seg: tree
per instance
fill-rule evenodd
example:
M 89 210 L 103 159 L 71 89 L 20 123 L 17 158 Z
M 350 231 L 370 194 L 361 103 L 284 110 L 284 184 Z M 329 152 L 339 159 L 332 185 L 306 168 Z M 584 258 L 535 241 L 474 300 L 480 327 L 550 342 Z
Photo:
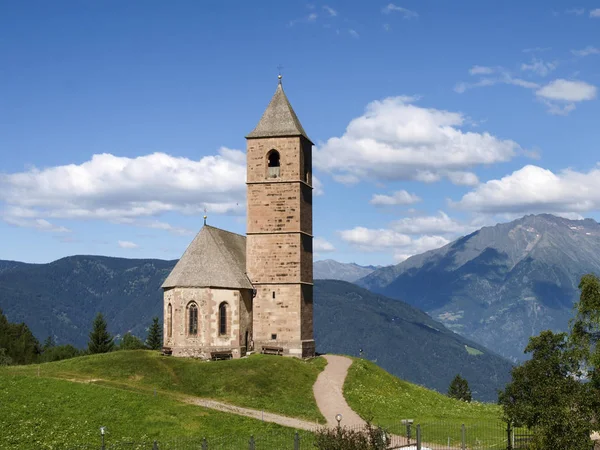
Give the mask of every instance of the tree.
M 163 340 L 162 332 L 161 328 L 159 324 L 159 317 L 154 317 L 148 333 L 148 336 L 146 342 L 147 347 L 153 350 L 159 350 L 162 348 Z
M 137 337 L 133 335 L 128 331 L 123 337 L 119 346 L 119 350 L 135 350 L 142 349 L 146 348 L 145 344 Z
M 0 348 L 0 366 L 4 366 L 11 365 L 12 363 L 12 358 L 9 356 L 8 356 L 5 348 Z
M 0 309 L 0 348 L 4 348 L 5 350 L 3 359 L 9 358 L 12 364 L 30 364 L 36 362 L 40 353 L 40 344 L 26 324 L 22 323 L 18 324 L 9 322 L 9 321 Z
M 458 374 L 457 374 L 450 384 L 448 391 L 448 396 L 453 398 L 467 402 L 471 402 L 472 398 L 472 394 L 468 384 L 467 380 L 463 378 Z
M 58 361 L 75 357 L 82 355 L 82 351 L 69 344 L 64 345 L 53 346 L 44 350 L 40 357 L 40 362 L 49 362 Z
M 107 324 L 102 314 L 98 313 L 94 319 L 92 331 L 89 334 L 88 351 L 92 354 L 109 352 L 113 350 L 114 344 L 113 337 L 107 332 Z
M 56 346 L 53 336 L 49 335 L 46 340 L 45 339 L 42 349 L 43 353 L 44 352 Z

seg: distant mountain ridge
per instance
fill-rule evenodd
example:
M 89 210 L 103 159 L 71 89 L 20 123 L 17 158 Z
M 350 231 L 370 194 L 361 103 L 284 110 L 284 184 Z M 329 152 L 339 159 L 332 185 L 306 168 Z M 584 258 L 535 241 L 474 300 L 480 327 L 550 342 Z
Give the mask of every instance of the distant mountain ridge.
M 459 372 L 468 379 L 478 399 L 496 401 L 496 390 L 502 387 L 509 377 L 510 363 L 481 346 L 453 333 L 421 311 L 402 302 L 374 294 L 353 284 L 341 281 L 317 280 L 315 284 L 314 317 L 315 336 L 318 351 L 340 353 L 358 356 L 362 348 L 364 357 L 375 361 L 388 371 L 408 380 L 445 392 L 453 376 Z M 72 256 L 47 264 L 29 264 L 9 262 L 0 262 L 0 288 L 0 305 L 11 322 L 25 322 L 40 341 L 52 334 L 58 344 L 70 343 L 82 348 L 86 345 L 93 318 L 98 310 L 106 316 L 110 333 L 123 335 L 127 331 L 144 338 L 153 316 L 162 317 L 162 294 L 160 286 L 177 261 L 129 259 L 92 256 Z
M 382 266 L 363 266 L 353 263 L 343 263 L 330 259 L 325 260 L 315 261 L 313 265 L 313 273 L 314 279 L 326 279 L 339 280 L 353 282 L 366 276 Z
M 566 330 L 572 313 L 573 302 L 579 297 L 578 285 L 580 277 L 587 272 L 600 273 L 600 224 L 591 219 L 571 220 L 546 214 L 526 216 L 514 221 L 480 229 L 441 248 L 414 256 L 399 264 L 379 269 L 356 282 L 372 291 L 405 301 L 427 312 L 453 330 L 513 360 L 521 359 L 529 337 L 545 329 Z

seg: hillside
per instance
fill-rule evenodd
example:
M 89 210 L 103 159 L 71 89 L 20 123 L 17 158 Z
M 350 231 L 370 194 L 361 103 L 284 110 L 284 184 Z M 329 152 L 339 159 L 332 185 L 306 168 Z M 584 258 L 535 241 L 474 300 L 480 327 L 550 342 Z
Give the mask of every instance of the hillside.
M 330 259 L 325 260 L 315 261 L 313 267 L 313 273 L 314 279 L 324 279 L 339 280 L 353 282 L 368 275 L 378 268 L 374 266 L 363 266 L 353 263 L 343 263 Z
M 375 295 L 355 285 L 339 281 L 317 280 L 315 284 L 314 315 L 315 336 L 318 351 L 340 353 L 359 356 L 359 349 L 363 348 L 365 357 L 373 360 L 397 376 L 445 392 L 453 376 L 461 372 L 474 386 L 475 398 L 496 401 L 496 392 L 508 379 L 509 363 L 480 346 L 452 333 L 420 311 L 401 302 Z M 93 317 L 98 310 L 106 316 L 110 332 L 122 335 L 129 330 L 144 338 L 152 316 L 162 317 L 162 294 L 159 288 L 175 261 L 141 260 L 86 256 L 72 256 L 49 264 L 23 265 L 0 274 L 0 305 L 11 322 L 24 321 L 41 342 L 51 333 L 58 344 L 69 343 L 82 347 L 86 345 Z
M 358 281 L 360 285 L 376 292 L 405 301 L 424 310 L 453 330 L 513 360 L 521 359 L 529 337 L 545 329 L 566 330 L 571 316 L 573 303 L 580 296 L 577 288 L 581 275 L 591 272 L 600 273 L 600 224 L 590 219 L 575 221 L 544 214 L 527 216 L 512 222 L 484 228 L 438 249 L 414 256 L 395 266 L 382 268 Z

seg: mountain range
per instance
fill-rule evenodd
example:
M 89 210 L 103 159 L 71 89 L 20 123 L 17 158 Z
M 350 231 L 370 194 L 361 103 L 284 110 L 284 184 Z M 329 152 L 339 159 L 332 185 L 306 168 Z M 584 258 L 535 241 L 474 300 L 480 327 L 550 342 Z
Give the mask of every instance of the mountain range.
M 510 362 L 453 332 L 418 309 L 403 302 L 385 297 L 344 281 L 316 280 L 314 299 L 314 322 L 317 351 L 362 356 L 378 363 L 381 367 L 402 378 L 444 392 L 455 375 L 459 373 L 469 381 L 475 397 L 480 400 L 495 401 L 497 391 L 509 380 Z M 25 322 L 40 341 L 51 335 L 59 345 L 68 343 L 85 348 L 95 313 L 101 312 L 105 315 L 111 334 L 122 335 L 127 331 L 144 338 L 153 316 L 162 317 L 162 294 L 160 286 L 177 261 L 127 259 L 95 256 L 72 256 L 46 264 L 29 264 L 0 260 L 0 307 L 11 322 Z
M 578 285 L 581 276 L 587 273 L 600 273 L 600 224 L 591 219 L 571 220 L 546 214 L 526 216 L 511 222 L 483 228 L 435 250 L 411 257 L 397 265 L 381 268 L 356 282 L 371 291 L 404 301 L 425 311 L 451 329 L 515 361 L 524 359 L 523 351 L 530 337 L 546 329 L 567 331 L 574 303 L 579 297 Z
M 330 259 L 323 260 L 315 261 L 313 267 L 313 273 L 314 279 L 329 279 L 353 282 L 368 275 L 382 266 L 363 266 L 353 263 L 343 263 Z

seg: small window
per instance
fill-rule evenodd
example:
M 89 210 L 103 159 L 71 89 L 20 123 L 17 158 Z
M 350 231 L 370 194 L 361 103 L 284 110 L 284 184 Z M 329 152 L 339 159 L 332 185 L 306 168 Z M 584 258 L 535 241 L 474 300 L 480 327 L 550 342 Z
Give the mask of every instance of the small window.
M 276 298 L 276 294 L 274 290 L 272 293 L 272 298 L 275 299 Z
M 169 302 L 167 312 L 167 336 L 168 338 L 172 337 L 172 306 Z
M 271 340 L 276 340 L 277 338 L 277 334 L 271 334 Z
M 267 155 L 268 163 L 268 178 L 276 178 L 280 176 L 280 156 L 279 152 L 275 150 L 271 150 Z
M 198 334 L 198 308 L 195 303 L 191 303 L 188 309 L 188 315 L 189 319 L 188 328 L 188 334 L 194 336 Z
M 222 335 L 226 335 L 228 331 L 227 328 L 227 303 L 221 303 L 219 307 L 219 334 Z

